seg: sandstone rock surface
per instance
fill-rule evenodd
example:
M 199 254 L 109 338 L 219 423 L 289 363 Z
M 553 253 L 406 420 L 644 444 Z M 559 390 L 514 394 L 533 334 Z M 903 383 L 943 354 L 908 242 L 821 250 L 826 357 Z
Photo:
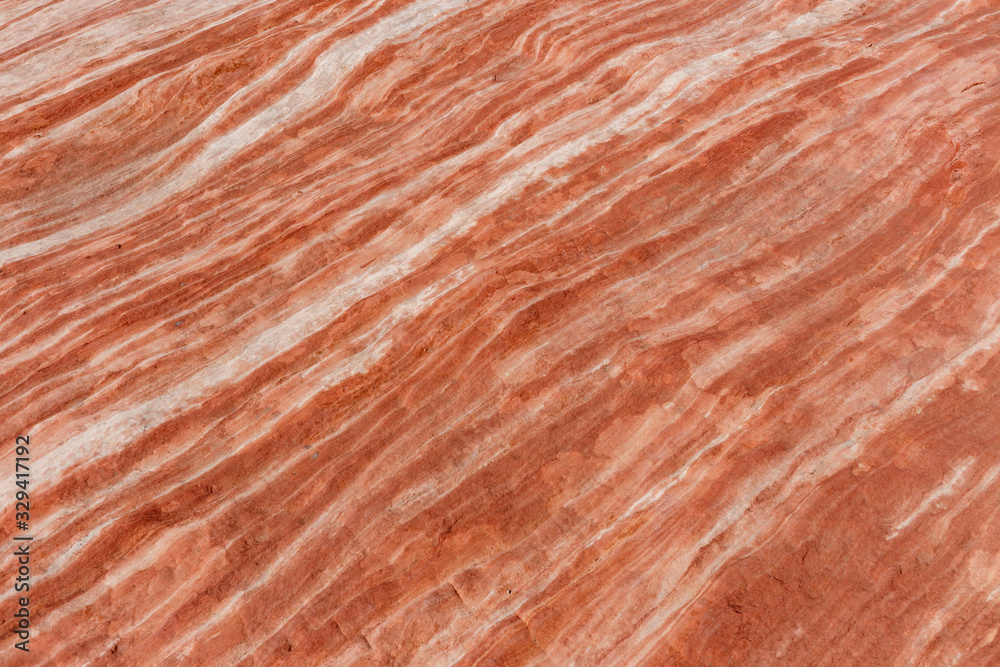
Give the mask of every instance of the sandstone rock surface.
M 14 438 L 31 436 L 32 654 L 13 650 L 13 547 L 0 559 L 1 665 L 1000 665 L 1000 8 L 994 0 L 595 0 L 1 1 L 0 8 L 0 435 L 5 451 L 0 544 L 14 544 Z

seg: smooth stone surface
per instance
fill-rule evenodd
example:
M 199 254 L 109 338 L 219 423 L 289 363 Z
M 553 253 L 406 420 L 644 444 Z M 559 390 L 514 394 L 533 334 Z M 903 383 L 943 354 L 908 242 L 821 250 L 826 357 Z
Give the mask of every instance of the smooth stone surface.
M 31 435 L 32 665 L 1000 665 L 1000 58 L 1000 9 L 995 1 L 719 0 L 548 2 L 457 0 L 306 2 L 0 1 L 0 439 L 7 453 L 0 540 L 12 545 L 14 436 Z M 4 549 L 0 609 L 6 641 L 12 645 L 14 549 Z M 29 660 L 4 643 L 0 664 Z

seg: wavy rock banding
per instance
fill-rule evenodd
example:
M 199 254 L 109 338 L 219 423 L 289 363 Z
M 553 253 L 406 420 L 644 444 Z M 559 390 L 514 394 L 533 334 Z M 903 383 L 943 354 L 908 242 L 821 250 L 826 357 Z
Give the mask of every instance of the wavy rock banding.
M 993 0 L 895 2 L 776 0 L 534 2 L 493 0 L 0 3 L 0 439 L 12 452 L 18 434 L 32 441 L 32 665 L 303 665 L 986 665 L 1000 663 L 1000 169 L 1000 9 Z M 5 584 L 0 609 L 9 632 L 18 595 Z M 0 536 L 7 545 L 15 533 L 13 501 L 3 507 Z M 0 663 L 29 659 L 4 645 Z

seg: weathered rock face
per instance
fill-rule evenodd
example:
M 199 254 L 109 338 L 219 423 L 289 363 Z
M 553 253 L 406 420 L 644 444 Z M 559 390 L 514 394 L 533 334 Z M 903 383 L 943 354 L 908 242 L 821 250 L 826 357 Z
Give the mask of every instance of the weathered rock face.
M 1000 9 L 995 1 L 744 0 L 635 2 L 529 2 L 513 0 L 62 2 L 0 2 L 0 426 L 7 470 L 0 539 L 14 545 L 14 437 L 31 438 L 31 656 L 3 645 L 0 664 L 255 665 L 889 665 L 1000 664 Z M 0 611 L 9 645 L 16 602 L 13 547 L 5 550 Z

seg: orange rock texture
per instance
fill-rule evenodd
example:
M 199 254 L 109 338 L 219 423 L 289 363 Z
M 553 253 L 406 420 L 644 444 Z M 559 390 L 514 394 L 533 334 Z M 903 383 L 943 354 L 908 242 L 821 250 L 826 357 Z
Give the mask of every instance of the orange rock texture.
M 1000 7 L 995 0 L 339 0 L 0 0 L 0 440 L 4 447 L 0 665 L 478 665 L 1000 665 Z M 31 438 L 31 651 L 16 651 L 14 456 L 17 435 Z

